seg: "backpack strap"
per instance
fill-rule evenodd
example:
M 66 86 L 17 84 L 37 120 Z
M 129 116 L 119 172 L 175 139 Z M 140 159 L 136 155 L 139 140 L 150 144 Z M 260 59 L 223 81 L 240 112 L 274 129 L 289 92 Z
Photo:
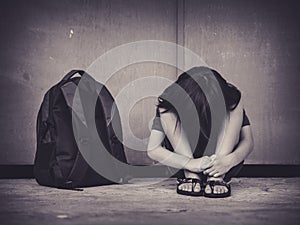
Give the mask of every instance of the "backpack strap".
M 81 122 L 86 126 L 87 126 L 86 118 L 85 117 L 82 104 L 80 98 L 75 98 L 75 94 L 77 87 L 78 86 L 74 83 L 72 82 L 68 82 L 61 86 L 61 90 L 68 106 L 76 115 Z
M 80 98 L 76 98 L 75 93 L 77 88 L 76 84 L 72 82 L 66 82 L 65 84 L 61 86 L 61 90 L 65 99 L 66 102 L 69 107 L 76 115 L 75 119 L 77 124 L 77 125 L 81 126 L 81 129 L 87 129 L 87 122 L 84 113 Z M 81 154 L 80 151 L 78 151 L 72 168 L 67 180 L 72 181 L 72 182 L 71 186 L 76 187 L 74 186 L 78 186 L 86 174 L 87 171 L 89 166 L 88 165 Z M 68 79 L 77 72 L 77 70 L 73 70 L 67 74 L 63 80 Z M 81 139 L 85 141 L 86 139 L 82 138 Z
M 75 188 L 75 186 L 72 181 L 68 180 L 66 180 L 63 176 L 61 171 L 58 165 L 56 164 L 55 163 L 52 167 L 52 170 L 54 178 L 54 184 L 56 188 L 60 189 L 64 189 L 78 191 L 83 191 L 83 189 L 77 188 Z
M 99 97 L 101 101 L 100 101 L 103 107 L 104 114 L 106 118 L 106 123 L 108 127 L 113 117 L 115 111 L 115 107 L 113 107 L 113 102 L 109 100 L 112 98 L 106 87 L 103 85 L 98 84 L 97 87 L 99 91 Z M 109 97 L 110 99 L 108 99 Z
M 89 166 L 82 156 L 80 152 L 78 151 L 73 167 L 68 177 L 68 180 L 72 181 L 72 186 L 74 187 L 80 185 L 81 182 L 85 176 Z
M 103 110 L 106 120 L 107 132 L 109 140 L 109 144 L 111 148 L 111 152 L 113 156 L 114 157 L 118 160 L 126 164 L 127 164 L 127 161 L 122 142 L 122 133 L 121 122 L 118 110 L 116 104 L 114 104 L 114 100 L 108 89 L 103 85 L 99 83 L 97 85 L 97 89 L 100 90 L 98 96 L 102 105 Z M 126 183 L 131 177 L 131 176 L 128 169 L 126 168 L 125 168 L 121 171 L 117 171 L 119 174 L 121 183 Z M 113 121 L 115 122 L 113 128 Z M 116 132 L 118 132 L 117 134 L 116 136 Z

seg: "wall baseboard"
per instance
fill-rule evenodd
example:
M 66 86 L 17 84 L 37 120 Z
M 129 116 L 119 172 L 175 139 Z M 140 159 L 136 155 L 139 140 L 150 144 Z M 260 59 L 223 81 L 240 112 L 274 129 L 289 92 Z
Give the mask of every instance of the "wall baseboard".
M 264 165 L 252 164 L 250 165 L 244 165 L 238 176 L 239 177 L 300 177 L 300 165 Z M 33 165 L 0 165 L 0 179 L 27 179 L 34 178 L 33 169 Z M 165 174 L 163 167 L 158 165 L 156 166 L 154 174 L 158 177 L 162 174 Z M 134 177 L 138 177 L 138 175 L 133 174 Z

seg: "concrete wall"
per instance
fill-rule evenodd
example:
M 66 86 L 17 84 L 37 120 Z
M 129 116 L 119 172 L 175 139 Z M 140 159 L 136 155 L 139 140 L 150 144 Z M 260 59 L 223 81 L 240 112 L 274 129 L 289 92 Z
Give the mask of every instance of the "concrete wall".
M 298 100 L 300 96 L 299 87 L 300 54 L 299 7 L 295 1 L 243 1 L 235 0 L 193 1 L 187 0 L 185 6 L 185 20 L 184 24 L 185 38 L 185 46 L 193 50 L 201 56 L 207 64 L 221 72 L 227 79 L 238 86 L 243 92 L 245 106 L 252 123 L 256 145 L 255 150 L 246 162 L 252 163 L 261 163 L 300 164 L 300 134 L 297 129 L 300 122 L 300 104 Z
M 44 93 L 72 68 L 86 69 L 95 59 L 113 47 L 129 42 L 148 39 L 164 40 L 184 45 L 203 57 L 207 64 L 216 69 L 242 90 L 247 110 L 252 123 L 256 141 L 255 151 L 248 159 L 247 163 L 288 164 L 300 164 L 299 154 L 300 140 L 298 129 L 300 109 L 298 85 L 299 57 L 300 46 L 299 41 L 300 32 L 297 25 L 299 8 L 294 1 L 240 1 L 236 0 L 226 1 L 192 1 L 188 0 L 152 1 L 114 1 L 80 0 L 26 1 L 7 0 L 0 3 L 1 20 L 0 55 L 1 80 L 0 85 L 0 138 L 0 164 L 32 164 L 35 150 L 35 128 L 36 116 Z M 176 80 L 176 70 L 169 66 L 157 63 L 144 63 L 130 66 L 119 71 L 106 83 L 114 96 L 127 84 L 136 79 L 150 75 L 162 76 L 172 80 Z M 147 138 L 149 134 L 149 122 L 154 114 L 155 98 L 147 98 L 138 102 L 132 110 L 129 120 L 132 131 L 138 138 Z M 139 164 L 152 162 L 146 157 L 144 152 L 127 149 L 126 153 L 130 161 Z
M 0 164 L 33 164 L 35 149 L 35 126 L 37 113 L 44 94 L 49 88 L 61 79 L 63 75 L 73 68 L 80 68 L 85 69 L 96 59 L 110 49 L 129 42 L 147 39 L 155 39 L 176 42 L 176 16 L 177 8 L 176 1 L 100 1 L 96 0 L 84 1 L 75 0 L 33 1 L 13 1 L 1 1 L 1 28 L 2 34 L 0 38 L 1 52 L 0 58 L 1 78 L 0 89 L 1 115 L 0 120 L 1 128 L 0 133 L 1 141 Z M 142 65 L 133 65 L 117 73 L 109 80 L 108 85 L 113 94 L 116 95 L 120 89 L 132 80 L 145 76 L 163 74 L 173 80 L 176 78 L 175 69 L 156 63 L 149 63 Z M 142 118 L 151 119 L 154 115 L 154 98 L 142 100 L 138 103 L 130 116 L 131 126 L 135 134 L 145 137 L 148 127 L 148 121 Z M 145 156 L 145 152 L 127 150 L 130 161 L 138 161 L 139 163 L 150 162 Z M 134 121 L 132 117 L 138 117 Z

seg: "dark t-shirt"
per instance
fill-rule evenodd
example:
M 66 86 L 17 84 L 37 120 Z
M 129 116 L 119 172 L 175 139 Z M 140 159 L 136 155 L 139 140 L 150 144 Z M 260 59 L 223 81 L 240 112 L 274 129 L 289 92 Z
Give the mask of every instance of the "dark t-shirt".
M 158 130 L 159 131 L 164 132 L 161 122 L 160 117 L 160 112 L 158 108 L 157 108 L 156 112 L 156 116 L 153 121 L 152 129 Z M 242 127 L 250 125 L 250 123 L 249 119 L 246 114 L 245 110 L 243 110 L 243 118 Z
M 197 146 L 193 154 L 193 155 L 195 158 L 202 157 L 207 145 L 208 141 L 207 139 L 203 138 L 203 136 L 200 136 Z M 160 112 L 158 108 L 157 108 L 156 112 L 156 116 L 153 121 L 152 129 L 160 131 L 164 133 L 160 117 Z M 172 151 L 173 151 L 173 148 L 167 137 L 166 136 L 162 143 L 162 146 Z M 246 114 L 245 110 L 243 110 L 243 118 L 242 127 L 250 125 L 250 122 Z

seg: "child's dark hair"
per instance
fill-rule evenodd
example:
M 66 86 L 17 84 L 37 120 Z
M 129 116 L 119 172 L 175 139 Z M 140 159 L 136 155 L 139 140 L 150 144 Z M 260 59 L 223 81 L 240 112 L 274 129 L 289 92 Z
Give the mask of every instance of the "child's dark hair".
M 177 117 L 177 122 L 180 121 L 180 117 L 176 108 L 170 99 L 176 100 L 176 104 L 184 106 L 184 110 L 188 110 L 192 107 L 195 107 L 197 111 L 199 120 L 201 125 L 200 132 L 207 138 L 209 137 L 211 122 L 211 114 L 209 102 L 213 101 L 214 98 L 223 97 L 224 99 L 226 110 L 228 112 L 234 109 L 240 101 L 241 95 L 240 91 L 233 85 L 229 83 L 216 71 L 207 67 L 194 67 L 186 72 L 182 73 L 175 82 L 165 89 L 159 98 L 158 106 L 161 110 L 162 113 L 170 112 L 175 114 Z M 182 94 L 178 89 L 182 89 L 186 94 Z M 188 97 L 193 101 L 186 101 Z M 223 93 L 219 93 L 218 89 Z

